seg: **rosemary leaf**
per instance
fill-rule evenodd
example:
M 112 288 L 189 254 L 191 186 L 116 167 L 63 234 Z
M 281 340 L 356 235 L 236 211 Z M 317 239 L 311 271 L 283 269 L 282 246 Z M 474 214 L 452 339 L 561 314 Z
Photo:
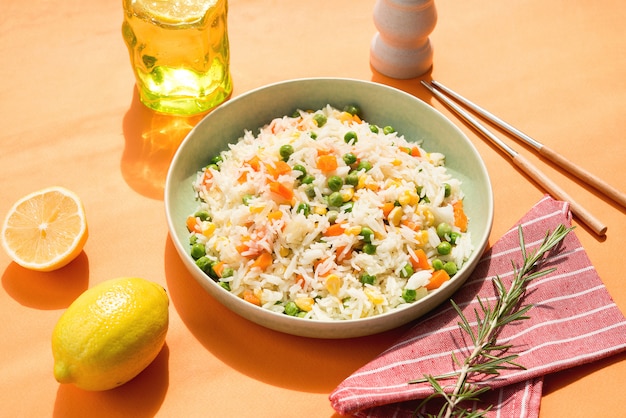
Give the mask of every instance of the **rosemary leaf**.
M 499 375 L 502 370 L 512 368 L 524 369 L 524 366 L 515 362 L 519 355 L 508 352 L 514 347 L 510 345 L 498 343 L 497 339 L 503 327 L 514 322 L 522 321 L 530 317 L 526 315 L 533 305 L 520 306 L 529 282 L 553 272 L 554 268 L 538 270 L 547 253 L 554 249 L 572 229 L 559 225 L 553 232 L 547 231 L 543 240 L 537 249 L 531 252 L 527 250 L 521 226 L 517 229 L 523 262 L 519 267 L 512 260 L 513 274 L 511 285 L 507 288 L 499 276 L 492 279 L 497 298 L 493 305 L 476 295 L 478 307 L 474 309 L 475 323 L 474 327 L 454 301 L 450 301 L 460 318 L 458 323 L 459 329 L 470 337 L 473 347 L 468 349 L 468 355 L 464 360 L 452 353 L 453 363 L 460 369 L 438 376 L 426 375 L 422 378 L 409 381 L 410 384 L 427 383 L 433 388 L 433 394 L 422 401 L 416 410 L 416 414 L 426 405 L 436 398 L 443 399 L 443 404 L 437 415 L 427 415 L 435 417 L 484 417 L 493 406 L 489 406 L 481 411 L 474 410 L 463 407 L 463 403 L 480 401 L 480 395 L 491 389 L 486 382 L 479 379 Z M 457 381 L 443 385 L 439 382 L 452 379 Z

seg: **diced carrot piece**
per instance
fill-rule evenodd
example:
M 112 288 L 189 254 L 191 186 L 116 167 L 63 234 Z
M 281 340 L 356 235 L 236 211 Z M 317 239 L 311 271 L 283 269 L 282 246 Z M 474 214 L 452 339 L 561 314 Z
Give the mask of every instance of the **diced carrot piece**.
M 218 277 L 222 277 L 223 271 L 224 273 L 225 263 L 221 261 L 212 266 L 213 271 L 215 272 Z
M 384 217 L 387 218 L 389 214 L 393 209 L 395 206 L 396 205 L 392 202 L 385 202 L 383 205 L 382 209 Z
M 346 246 L 340 246 L 336 248 L 336 258 L 338 262 L 342 262 L 344 260 L 350 259 L 352 254 L 352 247 L 351 247 L 346 250 Z
M 410 151 L 410 155 L 414 157 L 420 157 L 421 155 L 419 148 L 417 146 L 413 146 Z
M 245 290 L 243 294 L 243 299 L 248 302 L 258 306 L 261 306 L 261 302 L 259 298 L 251 291 L 249 290 Z
M 335 155 L 320 155 L 317 162 L 317 167 L 323 172 L 329 172 L 333 171 L 337 169 L 338 165 L 337 159 Z
M 290 165 L 285 162 L 281 160 L 277 161 L 276 161 L 274 165 L 266 165 L 266 169 L 269 174 L 276 179 L 277 178 L 281 175 L 289 173 L 292 169 Z
M 251 268 L 258 268 L 264 271 L 271 265 L 273 260 L 272 255 L 268 252 L 262 252 L 255 260 L 252 265 Z
M 419 248 L 414 251 L 415 256 L 411 255 L 410 260 L 412 267 L 416 270 L 420 269 L 427 270 L 431 268 L 426 254 L 423 249 Z
M 405 226 L 416 232 L 420 230 L 420 225 L 412 221 L 408 220 L 401 220 L 401 222 L 400 223 Z
M 199 226 L 195 217 L 193 216 L 189 216 L 186 220 L 186 225 L 189 232 L 200 232 L 199 227 Z
M 453 204 L 454 222 L 455 226 L 457 226 L 462 232 L 466 232 L 468 224 L 468 219 L 464 211 L 463 204 L 463 200 L 459 200 Z
M 325 236 L 337 236 L 343 234 L 345 230 L 344 226 L 340 223 L 336 223 L 331 225 L 323 232 L 324 237 Z
M 433 290 L 438 288 L 444 283 L 450 279 L 449 275 L 444 269 L 434 271 L 431 277 L 430 282 L 424 287 L 428 290 Z
M 247 180 L 247 173 L 245 170 L 239 177 L 237 180 L 239 184 L 242 184 L 246 182 Z
M 271 182 L 270 181 L 269 186 L 271 192 L 274 193 L 288 201 L 290 201 L 293 197 L 293 190 L 290 188 L 281 183 L 277 182 Z
M 260 167 L 260 161 L 259 157 L 255 155 L 255 156 L 245 162 L 255 170 L 253 171 L 259 171 Z

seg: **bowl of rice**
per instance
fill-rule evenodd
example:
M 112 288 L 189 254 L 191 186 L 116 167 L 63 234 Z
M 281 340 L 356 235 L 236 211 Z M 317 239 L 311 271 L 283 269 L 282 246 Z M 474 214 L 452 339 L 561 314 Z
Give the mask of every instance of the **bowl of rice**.
M 184 139 L 172 161 L 165 185 L 165 207 L 171 239 L 185 266 L 202 287 L 227 308 L 251 321 L 274 330 L 300 336 L 319 338 L 349 338 L 379 333 L 407 323 L 423 315 L 451 297 L 470 275 L 487 245 L 493 218 L 493 197 L 487 170 L 474 146 L 458 128 L 436 110 L 414 96 L 383 84 L 351 79 L 315 78 L 284 81 L 253 90 L 224 104 L 206 116 Z

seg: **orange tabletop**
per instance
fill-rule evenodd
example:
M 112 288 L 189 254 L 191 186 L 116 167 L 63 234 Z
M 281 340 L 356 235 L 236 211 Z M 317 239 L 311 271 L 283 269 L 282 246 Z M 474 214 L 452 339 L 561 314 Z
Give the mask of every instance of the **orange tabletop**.
M 162 196 L 165 175 L 174 150 L 198 118 L 179 118 L 154 114 L 138 102 L 126 49 L 121 37 L 122 1 L 4 0 L 0 25 L 0 171 L 0 213 L 3 218 L 13 202 L 25 194 L 54 184 L 70 188 L 84 200 L 91 234 L 82 254 L 68 266 L 50 274 L 26 271 L 0 252 L 1 287 L 0 292 L 0 415 L 8 417 L 292 417 L 333 417 L 327 395 L 348 375 L 388 346 L 407 327 L 368 337 L 330 341 L 295 337 L 264 329 L 233 314 L 210 297 L 185 270 L 168 235 Z M 623 27 L 626 16 L 625 1 L 586 2 L 531 0 L 512 2 L 471 2 L 454 0 L 437 2 L 438 23 L 431 37 L 435 52 L 432 72 L 425 75 L 450 86 L 619 188 L 626 191 L 624 139 L 626 132 L 626 38 Z M 432 104 L 459 126 L 476 146 L 489 169 L 495 196 L 495 221 L 489 242 L 493 243 L 545 193 L 495 149 L 430 96 L 417 79 L 395 80 L 376 74 L 369 66 L 369 43 L 376 30 L 371 17 L 375 0 L 297 2 L 282 0 L 230 0 L 229 23 L 234 97 L 259 86 L 287 79 L 317 76 L 335 76 L 370 80 L 398 87 Z M 170 325 L 164 350 L 142 374 L 124 386 L 105 392 L 88 392 L 56 382 L 52 374 L 51 331 L 61 314 L 80 293 L 98 283 L 119 276 L 140 276 L 163 284 L 170 296 Z M 626 354 L 545 377 L 541 417 L 613 417 L 626 406 Z M 581 224 L 575 231 L 619 308 L 626 313 L 626 282 L 624 272 L 625 209 L 589 189 L 509 137 L 501 135 L 608 226 L 606 238 L 599 238 Z

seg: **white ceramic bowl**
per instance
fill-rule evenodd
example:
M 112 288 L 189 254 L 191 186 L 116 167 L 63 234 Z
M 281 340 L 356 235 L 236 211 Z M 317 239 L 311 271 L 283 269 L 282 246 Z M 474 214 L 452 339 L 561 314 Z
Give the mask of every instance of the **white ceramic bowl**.
M 394 328 L 420 317 L 448 299 L 465 281 L 475 267 L 487 244 L 493 220 L 493 196 L 487 171 L 476 149 L 462 132 L 439 112 L 415 97 L 399 90 L 377 83 L 349 79 L 327 78 L 314 78 L 280 82 L 248 92 L 229 101 L 209 114 L 192 130 L 181 144 L 172 161 L 165 187 L 165 206 L 170 234 L 179 255 L 192 276 L 218 301 L 244 318 L 271 329 L 300 336 L 322 338 L 347 338 L 374 334 Z M 465 194 L 464 207 L 468 215 L 474 251 L 463 267 L 446 284 L 436 291 L 404 308 L 369 318 L 339 321 L 322 321 L 303 319 L 269 311 L 249 303 L 224 290 L 196 266 L 189 253 L 189 238 L 185 220 L 197 207 L 192 186 L 197 172 L 215 155 L 242 136 L 245 129 L 255 132 L 274 118 L 290 114 L 297 109 L 319 109 L 328 104 L 340 109 L 349 104 L 361 107 L 363 120 L 380 126 L 391 125 L 407 138 L 422 139 L 425 150 L 441 152 L 446 155 L 446 166 L 450 173 L 462 181 L 462 188 Z

